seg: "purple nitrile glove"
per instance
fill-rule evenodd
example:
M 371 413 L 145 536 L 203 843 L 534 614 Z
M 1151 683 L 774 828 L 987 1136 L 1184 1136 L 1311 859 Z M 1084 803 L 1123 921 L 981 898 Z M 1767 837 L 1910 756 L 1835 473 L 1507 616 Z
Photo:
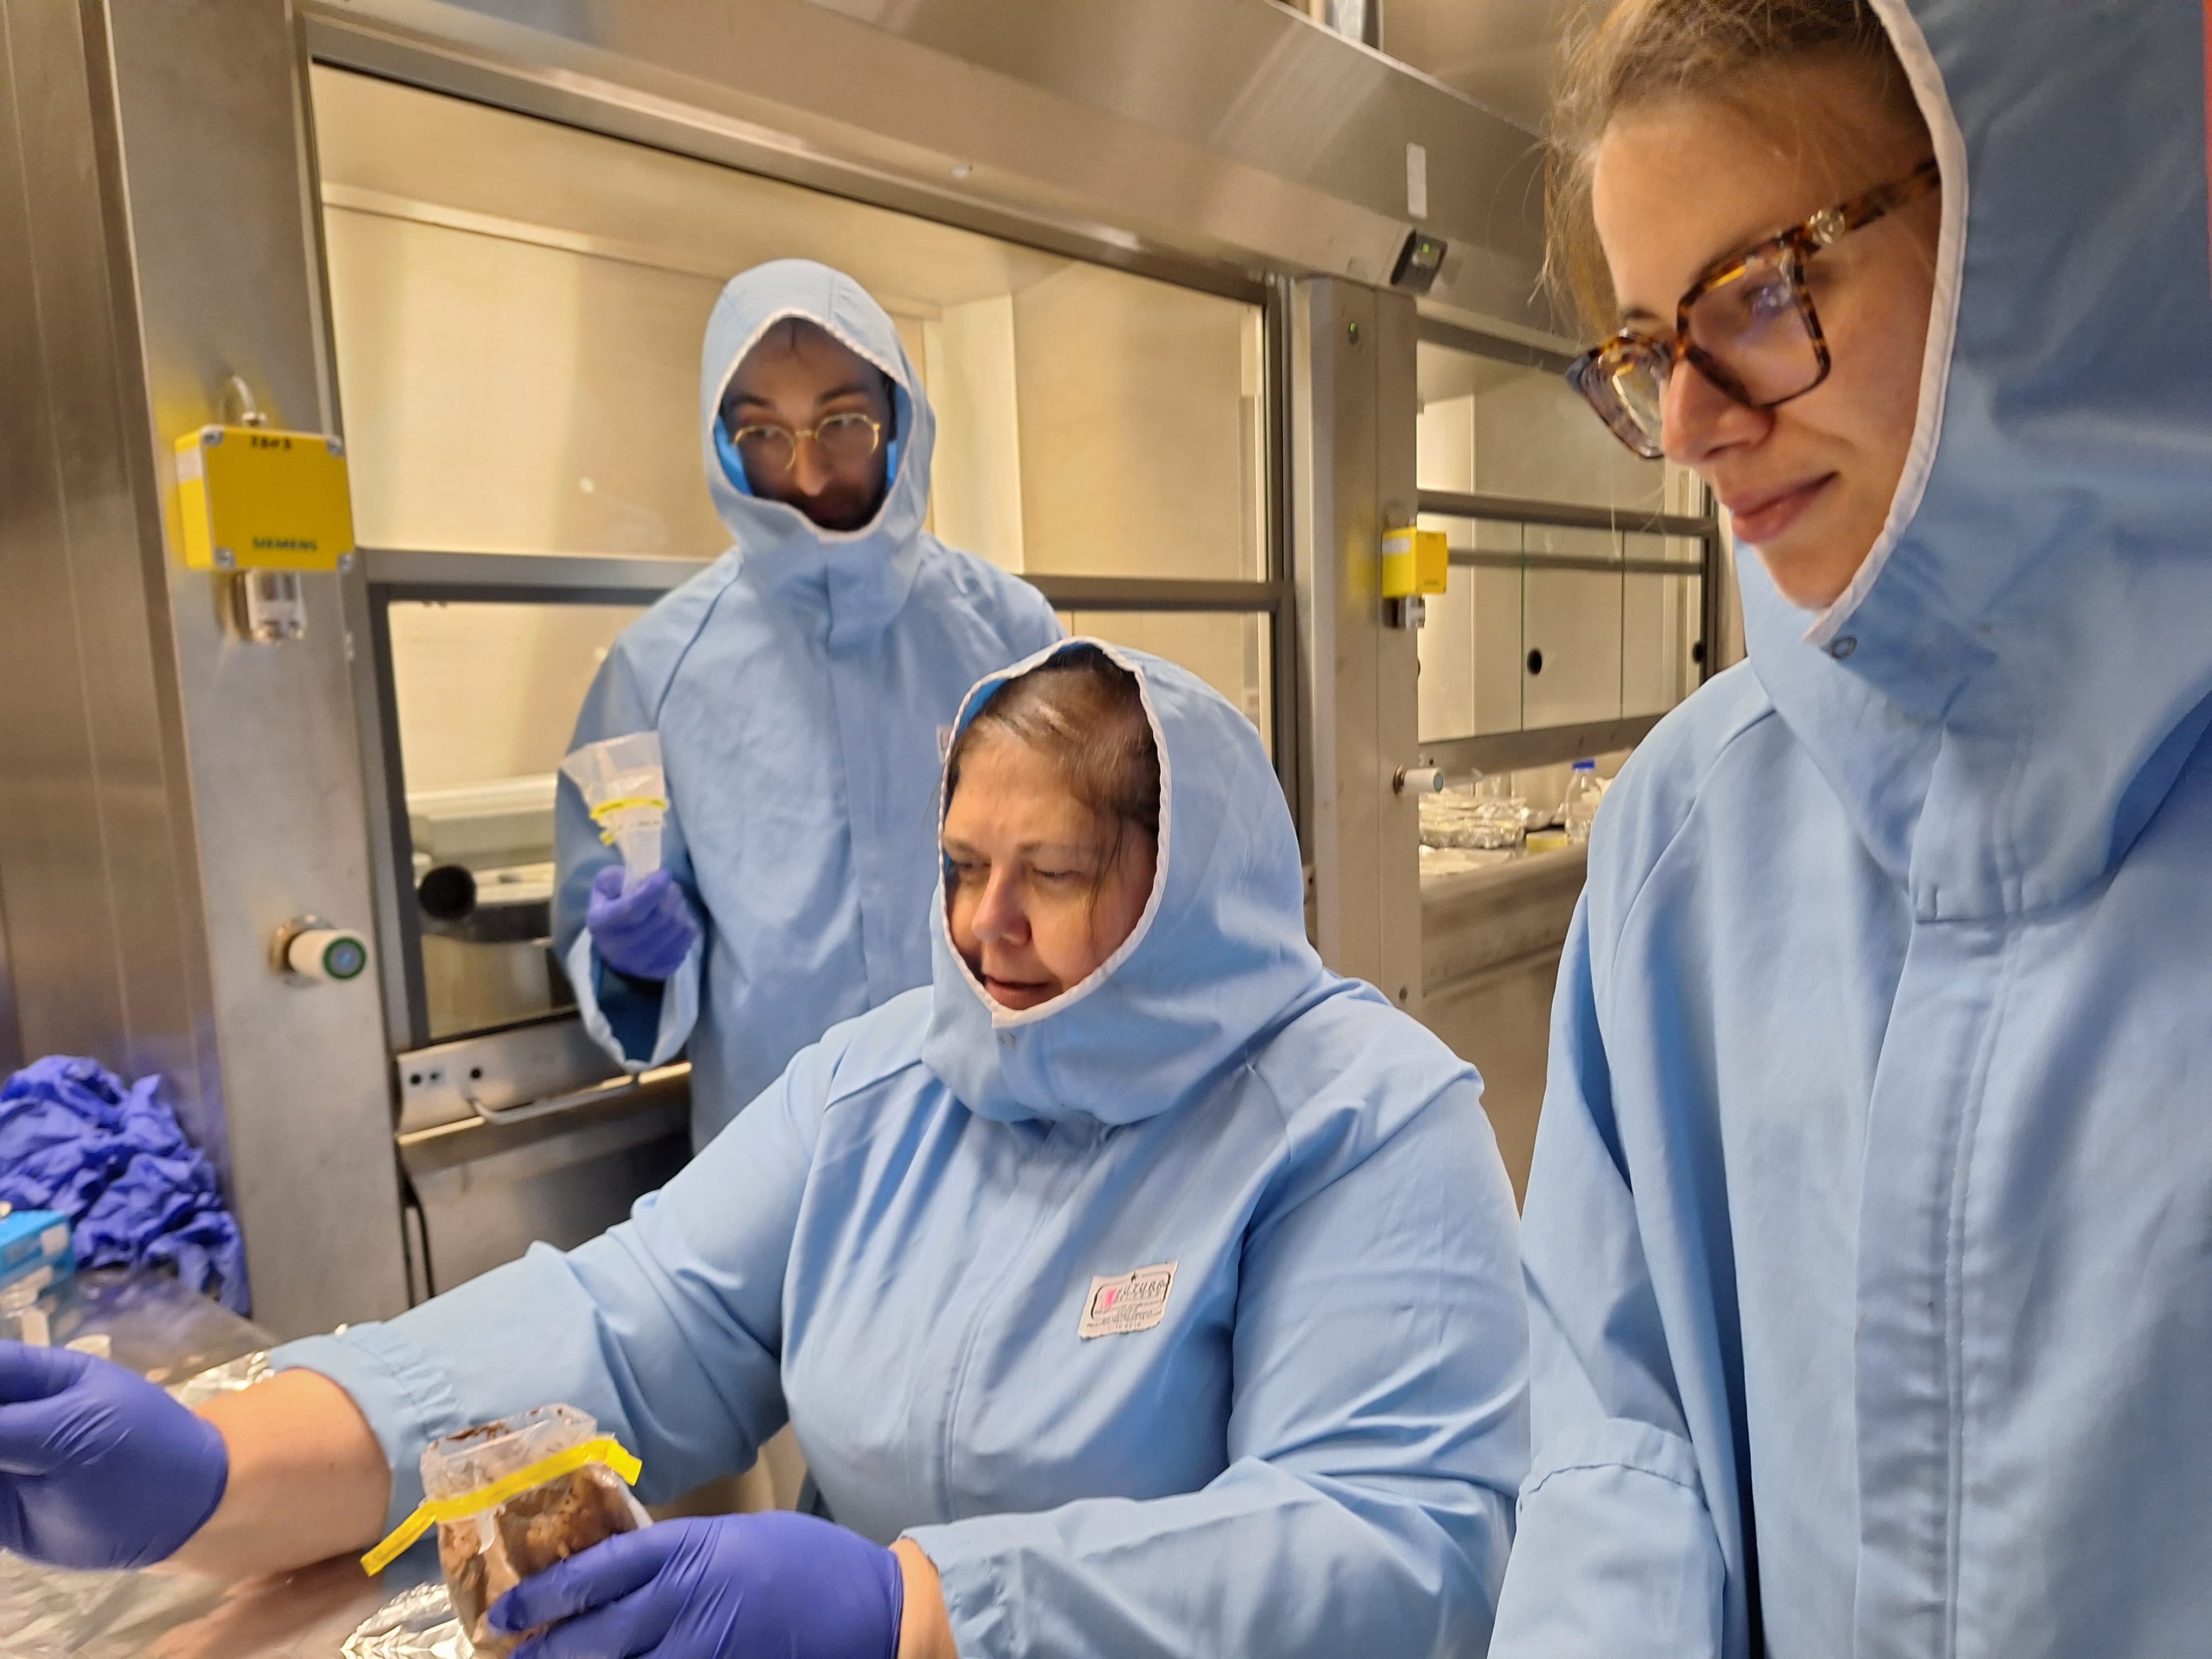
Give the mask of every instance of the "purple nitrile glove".
M 228 1486 L 228 1450 L 219 1431 L 154 1384 L 118 1365 L 80 1352 L 0 1342 L 0 1547 L 50 1565 L 83 1569 L 137 1568 L 168 1558 L 211 1517 Z
M 632 979 L 665 981 L 680 966 L 701 932 L 684 895 L 666 870 L 654 871 L 630 891 L 623 891 L 624 871 L 618 864 L 602 870 L 593 880 L 586 924 L 603 961 Z
M 493 1629 L 510 1633 L 550 1626 L 517 1650 L 514 1659 L 896 1659 L 903 1603 L 903 1577 L 896 1554 L 853 1532 L 813 1516 L 774 1511 L 667 1522 L 606 1540 L 526 1580 L 495 1603 L 489 1616 Z

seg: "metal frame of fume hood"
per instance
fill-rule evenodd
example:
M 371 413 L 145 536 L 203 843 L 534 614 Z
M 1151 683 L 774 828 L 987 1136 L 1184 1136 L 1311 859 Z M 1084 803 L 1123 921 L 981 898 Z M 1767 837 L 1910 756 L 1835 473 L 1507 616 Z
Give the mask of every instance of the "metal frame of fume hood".
M 1288 545 L 1288 282 L 1008 215 L 983 204 L 764 146 L 733 147 L 723 137 L 660 117 L 641 125 L 637 112 L 580 94 L 562 76 L 532 64 L 480 61 L 310 7 L 304 36 L 310 59 L 720 165 L 1259 307 L 1261 314 L 1266 433 L 1260 526 L 1267 576 L 1243 581 L 1023 574 L 1056 609 L 1261 615 L 1268 617 L 1273 762 L 1296 817 L 1299 798 L 1298 656 Z M 405 1054 L 432 1041 L 404 849 L 410 840 L 404 817 L 386 606 L 392 600 L 647 604 L 706 567 L 704 562 L 595 555 L 477 553 L 420 549 L 369 549 L 347 586 L 349 623 L 370 647 L 356 663 L 367 781 L 383 803 L 370 814 L 378 880 L 379 938 L 399 948 L 383 951 L 386 1022 L 392 1052 Z
M 1522 128 L 1428 77 L 1281 10 L 1242 0 L 1075 0 L 1023 11 L 1018 29 L 999 0 L 942 0 L 923 8 L 883 0 L 750 0 L 744 46 L 729 30 L 726 0 L 655 0 L 653 6 L 516 9 L 501 0 L 295 0 L 313 59 L 1215 292 L 1249 298 L 1276 276 L 1329 276 L 1381 286 L 1407 231 L 1406 144 L 1419 143 L 1429 156 L 1429 228 L 1454 250 L 1429 303 L 1472 323 L 1565 345 L 1560 319 L 1541 289 L 1540 153 Z M 1315 129 L 1315 103 L 1357 116 Z
M 396 1056 L 441 1042 L 430 1033 L 418 911 L 412 902 L 412 830 L 408 820 L 388 611 L 392 602 L 483 603 L 550 603 L 648 605 L 704 568 L 698 562 L 605 556 L 515 555 L 364 549 L 360 552 L 356 638 L 368 643 L 366 653 L 357 653 L 356 670 L 374 689 L 362 701 L 363 756 L 374 792 L 370 831 L 380 871 L 378 920 L 389 1047 Z M 520 1023 L 575 1017 L 557 1012 Z
M 526 22 L 488 0 L 300 0 L 302 54 L 315 61 L 710 162 L 1189 288 L 1261 304 L 1265 313 L 1265 574 L 1255 583 L 1184 583 L 1123 578 L 1034 577 L 1051 603 L 1089 609 L 1265 614 L 1270 617 L 1273 759 L 1304 842 L 1311 832 L 1300 808 L 1316 788 L 1293 546 L 1298 498 L 1291 471 L 1294 295 L 1308 278 L 1379 285 L 1405 234 L 1403 170 L 1409 140 L 1430 156 L 1431 226 L 1455 251 L 1430 305 L 1506 333 L 1565 344 L 1534 280 L 1542 257 L 1540 216 L 1527 207 L 1536 167 L 1524 132 L 1462 97 L 1370 52 L 1243 0 L 1080 0 L 1041 11 L 1030 34 L 1012 32 L 986 0 L 953 0 L 921 9 L 865 3 L 831 9 L 755 0 L 754 27 L 791 55 L 776 74 L 763 71 L 761 54 L 732 55 L 717 0 L 545 13 Z M 1128 34 L 1172 57 L 1180 40 L 1213 42 L 1191 79 L 1168 82 L 1097 47 Z M 1362 115 L 1324 145 L 1310 144 L 1310 105 L 1274 94 L 1286 81 Z M 983 106 L 948 127 L 946 89 Z M 371 769 L 386 767 L 381 744 L 363 720 Z M 355 581 L 355 615 L 367 630 L 367 583 Z M 1102 146 L 1121 164 L 1101 167 Z
M 925 189 L 902 179 L 756 135 L 732 133 L 642 99 L 617 100 L 546 65 L 481 55 L 377 26 L 376 21 L 339 10 L 325 0 L 310 0 L 302 11 L 311 61 L 653 149 L 1025 246 L 1252 304 L 1265 303 L 1267 279 L 1231 264 L 1194 258 L 1168 249 L 1009 212 L 954 189 Z

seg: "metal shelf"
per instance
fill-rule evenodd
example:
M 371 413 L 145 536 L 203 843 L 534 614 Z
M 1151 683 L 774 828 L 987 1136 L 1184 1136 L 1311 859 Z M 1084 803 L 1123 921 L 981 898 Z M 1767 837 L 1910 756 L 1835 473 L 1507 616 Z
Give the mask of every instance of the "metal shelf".
M 1614 720 L 1420 743 L 1421 764 L 1442 768 L 1447 772 L 1494 774 L 1555 764 L 1634 747 L 1664 716 L 1648 714 Z
M 1275 581 L 1109 577 L 1023 573 L 1056 610 L 1188 611 L 1279 614 L 1289 599 L 1289 584 Z
M 1665 560 L 1519 554 L 1453 549 L 1449 560 L 1453 566 L 1514 570 L 1547 570 L 1702 576 L 1707 568 L 1705 561 Z
M 1717 520 L 1710 517 L 1652 513 L 1495 495 L 1424 489 L 1418 492 L 1418 508 L 1420 513 L 1468 519 L 1706 538 L 1717 536 Z

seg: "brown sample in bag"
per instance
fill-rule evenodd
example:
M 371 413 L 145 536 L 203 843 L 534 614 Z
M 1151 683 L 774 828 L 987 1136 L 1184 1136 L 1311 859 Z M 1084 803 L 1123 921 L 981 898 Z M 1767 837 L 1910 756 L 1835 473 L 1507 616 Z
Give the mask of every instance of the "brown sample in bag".
M 522 1638 L 496 1634 L 485 1623 L 489 1608 L 519 1582 L 614 1534 L 636 1529 L 649 1522 L 615 1466 L 628 1455 L 598 1434 L 595 1419 L 570 1407 L 554 1404 L 505 1421 L 481 1425 L 432 1443 L 422 1456 L 427 1504 L 439 1506 L 439 1554 L 457 1616 L 478 1654 L 501 1659 Z M 483 1506 L 452 1514 L 481 1496 Z

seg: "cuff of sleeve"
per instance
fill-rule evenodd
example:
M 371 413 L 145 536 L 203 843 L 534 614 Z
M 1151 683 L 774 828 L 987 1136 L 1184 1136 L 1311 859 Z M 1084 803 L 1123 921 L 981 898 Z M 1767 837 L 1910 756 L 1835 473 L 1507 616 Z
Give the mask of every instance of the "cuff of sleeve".
M 586 1032 L 626 1072 L 634 1075 L 671 1063 L 684 1046 L 696 1021 L 703 959 L 704 939 L 695 941 L 685 958 L 662 987 L 650 1051 L 640 1058 L 617 1032 L 599 994 L 600 962 L 587 930 L 573 940 L 563 963 Z
M 1029 1650 L 1016 1624 L 1014 1598 L 1006 1593 L 1004 1540 L 998 1534 L 998 1517 L 985 1517 L 912 1528 L 902 1535 L 913 1540 L 936 1568 L 957 1650 L 963 1659 L 1013 1659 Z
M 1726 1570 L 1689 1443 L 1650 1424 L 1610 1419 L 1583 1425 L 1548 1444 L 1521 1494 L 1517 1533 L 1507 1567 L 1491 1652 L 1503 1659 L 1717 1659 L 1723 1650 L 1727 1600 Z
M 422 1498 L 419 1460 L 423 1449 L 433 1440 L 465 1427 L 451 1381 L 427 1353 L 381 1324 L 368 1324 L 337 1334 L 307 1338 L 272 1350 L 269 1361 L 272 1372 L 302 1368 L 329 1378 L 349 1395 L 376 1437 L 393 1477 L 392 1503 L 386 1522 L 387 1531 L 412 1513 Z
M 1625 1419 L 1607 1419 L 1579 1425 L 1542 1446 L 1520 1493 L 1524 1504 L 1554 1477 L 1583 1470 L 1620 1468 L 1638 1472 L 1683 1488 L 1702 1505 L 1702 1484 L 1692 1447 L 1687 1441 L 1650 1423 Z

